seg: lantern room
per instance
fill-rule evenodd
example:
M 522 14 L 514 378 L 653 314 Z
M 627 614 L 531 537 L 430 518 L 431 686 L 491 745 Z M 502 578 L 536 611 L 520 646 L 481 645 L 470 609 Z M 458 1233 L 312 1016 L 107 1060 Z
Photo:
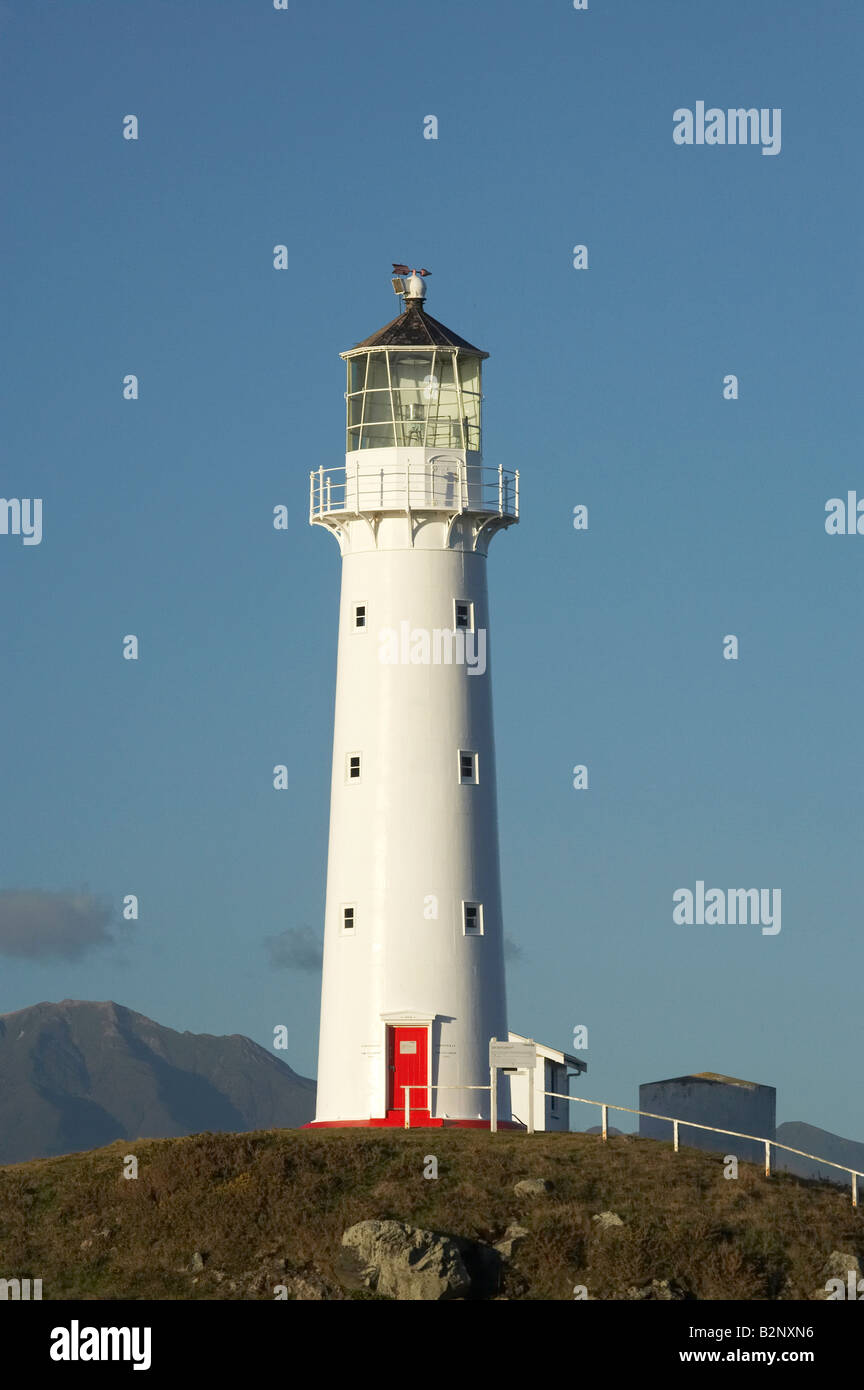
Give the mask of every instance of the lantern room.
M 481 361 L 489 355 L 469 343 L 424 312 L 425 282 L 413 274 L 408 280 L 394 279 L 394 288 L 404 297 L 405 311 L 372 336 L 341 356 L 347 361 L 347 453 L 384 448 L 446 449 L 481 454 Z
M 481 453 L 481 392 L 480 357 L 463 354 L 456 348 L 436 347 L 427 351 L 403 348 L 373 348 L 348 358 L 348 410 L 346 452 L 385 447 L 415 447 L 455 449 Z

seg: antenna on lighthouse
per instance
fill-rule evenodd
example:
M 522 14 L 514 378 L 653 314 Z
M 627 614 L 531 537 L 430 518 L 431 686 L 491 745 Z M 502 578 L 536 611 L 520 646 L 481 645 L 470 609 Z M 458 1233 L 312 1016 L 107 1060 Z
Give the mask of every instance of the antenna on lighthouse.
M 406 301 L 422 302 L 426 296 L 425 278 L 431 273 L 427 268 L 415 269 L 399 263 L 393 263 L 393 273 L 392 282 L 395 293 L 404 297 Z

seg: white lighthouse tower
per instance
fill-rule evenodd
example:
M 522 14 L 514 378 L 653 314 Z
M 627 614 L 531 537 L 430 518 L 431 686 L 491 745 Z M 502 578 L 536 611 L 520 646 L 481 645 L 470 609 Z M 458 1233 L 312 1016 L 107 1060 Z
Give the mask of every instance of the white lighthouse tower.
M 486 569 L 489 543 L 497 532 L 518 520 L 518 474 L 481 462 L 481 361 L 489 356 L 425 313 L 426 271 L 393 278 L 405 311 L 342 357 L 347 361 L 347 449 L 344 467 L 317 470 L 310 477 L 310 522 L 331 529 L 340 546 L 342 565 L 316 1125 L 403 1125 L 408 1092 L 411 1125 L 489 1127 L 489 1041 L 507 1038 Z M 498 1096 L 499 1123 L 511 1120 L 506 1080 Z

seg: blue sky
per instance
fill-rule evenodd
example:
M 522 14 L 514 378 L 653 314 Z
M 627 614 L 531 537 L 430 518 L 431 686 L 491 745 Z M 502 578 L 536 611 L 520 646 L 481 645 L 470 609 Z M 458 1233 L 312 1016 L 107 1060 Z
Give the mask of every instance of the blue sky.
M 247 1034 L 269 1047 L 276 1024 L 288 1025 L 290 1065 L 314 1075 L 320 979 L 310 971 L 273 968 L 263 941 L 288 930 L 320 932 L 323 909 L 339 562 L 333 541 L 308 525 L 308 469 L 339 465 L 344 447 L 343 350 L 394 316 L 390 261 L 430 266 L 429 312 L 492 354 L 485 368 L 485 462 L 522 470 L 522 522 L 491 547 L 490 587 L 506 933 L 522 952 L 508 964 L 511 1027 L 565 1049 L 577 1023 L 590 1028 L 583 1094 L 635 1106 L 639 1082 L 708 1069 L 778 1086 L 778 1114 L 864 1139 L 860 1099 L 862 932 L 862 536 L 826 536 L 825 501 L 864 486 L 861 458 L 861 69 L 864 13 L 855 3 L 592 0 L 584 13 L 565 0 L 355 4 L 220 0 L 6 2 L 1 5 L 5 310 L 2 495 L 43 498 L 43 543 L 1 535 L 3 792 L 0 802 L 0 890 L 38 894 L 88 893 L 117 910 L 125 893 L 140 896 L 139 921 L 105 927 L 78 959 L 0 954 L 0 1013 L 49 998 L 111 998 L 180 1030 Z M 702 879 L 710 886 L 782 888 L 783 930 L 674 925 L 671 894 Z M 782 109 L 782 151 L 674 144 L 673 110 L 705 105 Z M 274 764 L 290 767 L 290 791 L 272 790 Z M 122 660 L 124 634 L 140 636 L 140 660 Z M 140 376 L 140 400 L 122 400 L 125 374 Z M 589 791 L 571 788 L 575 763 L 589 765 Z M 724 634 L 739 636 L 739 661 L 722 659 Z M 572 269 L 573 245 L 588 245 L 589 270 Z M 589 530 L 573 531 L 572 508 L 589 506 Z M 271 528 L 276 504 L 290 507 L 289 530 Z M 139 140 L 121 138 L 127 113 L 140 118 Z M 725 374 L 739 376 L 739 400 L 723 400 Z M 274 271 L 272 247 L 285 243 L 290 266 Z M 438 140 L 423 140 L 425 115 L 438 116 Z

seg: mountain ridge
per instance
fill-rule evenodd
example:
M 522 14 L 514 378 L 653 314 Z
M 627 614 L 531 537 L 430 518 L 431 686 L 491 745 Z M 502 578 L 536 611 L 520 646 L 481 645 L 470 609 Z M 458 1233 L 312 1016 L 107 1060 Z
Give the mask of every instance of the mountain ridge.
M 775 1137 L 777 1142 L 816 1155 L 820 1158 L 864 1173 L 864 1143 L 848 1139 L 802 1121 L 789 1121 L 776 1126 Z M 776 1154 L 777 1167 L 801 1177 L 814 1178 L 845 1184 L 850 1181 L 849 1175 L 816 1161 L 778 1150 Z
M 0 1163 L 13 1163 L 97 1147 L 122 1139 L 179 1137 L 196 1132 L 226 1130 L 240 1133 L 258 1129 L 298 1127 L 314 1116 L 315 1084 L 242 1034 L 220 1035 L 177 1032 L 113 1001 L 66 1000 L 56 1003 L 45 1001 L 0 1016 Z

